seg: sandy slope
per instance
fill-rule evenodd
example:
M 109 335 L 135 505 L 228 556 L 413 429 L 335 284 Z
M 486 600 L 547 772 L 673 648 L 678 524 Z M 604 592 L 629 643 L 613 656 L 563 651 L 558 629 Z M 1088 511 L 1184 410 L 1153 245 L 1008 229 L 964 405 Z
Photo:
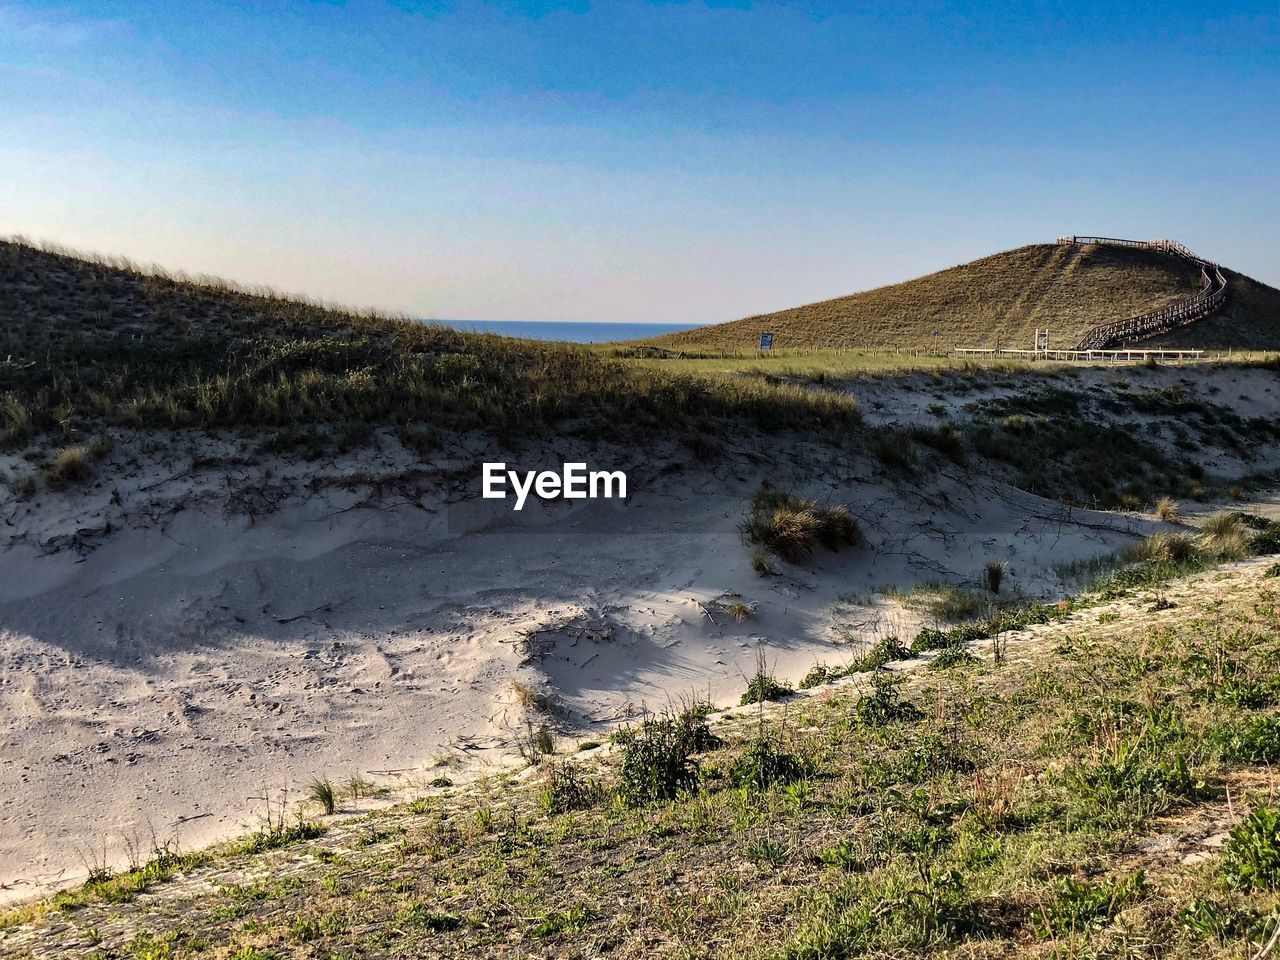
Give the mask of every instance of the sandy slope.
M 721 703 L 735 701 L 762 648 L 780 676 L 795 680 L 816 662 L 841 663 L 857 652 L 846 640 L 912 633 L 919 625 L 875 591 L 888 584 L 973 579 L 988 558 L 1009 560 L 1011 586 L 1030 595 L 1056 595 L 1061 587 L 1050 566 L 1103 552 L 1156 525 L 1148 520 L 1070 510 L 952 468 L 918 483 L 892 484 L 860 458 L 821 450 L 740 449 L 713 468 L 684 465 L 675 450 L 642 451 L 626 508 L 602 505 L 511 514 L 502 504 L 448 503 L 434 480 L 378 493 L 362 477 L 402 473 L 413 461 L 395 445 L 322 464 L 233 465 L 230 441 L 210 441 L 197 468 L 188 455 L 121 445 L 112 483 L 80 493 L 0 504 L 9 539 L 0 556 L 0 779 L 0 893 L 11 900 L 72 879 L 103 853 L 118 862 L 132 838 L 177 836 L 186 847 L 239 831 L 282 788 L 296 798 L 312 776 L 362 773 L 390 786 L 419 791 L 443 772 L 456 779 L 509 762 L 526 717 L 512 681 L 553 696 L 550 718 L 565 734 L 581 735 L 695 693 Z M 869 545 L 761 579 L 735 529 L 746 500 L 765 478 L 851 505 Z M 758 605 L 757 616 L 740 625 L 716 614 L 712 600 L 728 591 Z M 916 410 L 909 390 L 890 400 L 897 410 Z M 446 472 L 461 462 L 462 450 L 434 466 Z
M 120 530 L 84 557 L 19 548 L 4 555 L 0 719 L 6 731 L 0 790 L 21 802 L 7 805 L 0 821 L 0 855 L 9 885 L 56 880 L 102 843 L 118 851 L 125 836 L 175 833 L 189 846 L 237 830 L 268 788 L 297 787 L 314 775 L 361 771 L 383 781 L 429 779 L 441 758 L 504 763 L 524 717 L 512 691 L 513 678 L 556 692 L 561 725 L 574 730 L 617 719 L 696 691 L 722 703 L 737 696 L 762 644 L 781 676 L 797 677 L 817 660 L 839 662 L 853 654 L 833 641 L 840 622 L 868 637 L 892 629 L 895 616 L 871 592 L 878 586 L 918 579 L 971 576 L 989 556 L 1008 556 L 1020 587 L 1034 591 L 1051 587 L 1036 562 L 1100 552 L 1120 538 L 1072 524 L 1053 507 L 1006 490 L 973 491 L 948 478 L 904 508 L 887 490 L 851 479 L 840 486 L 848 501 L 872 503 L 863 519 L 873 545 L 765 580 L 752 571 L 734 526 L 755 478 L 728 481 L 716 492 L 686 488 L 636 497 L 620 530 L 604 536 L 588 511 L 543 530 L 519 529 L 502 520 L 481 534 L 449 535 L 437 517 L 410 505 L 323 515 L 310 504 L 282 510 L 256 524 L 189 508 L 162 526 Z M 760 605 L 758 616 L 740 626 L 721 616 L 713 623 L 698 605 L 728 590 Z M 535 629 L 533 657 L 521 651 L 523 633 Z M 863 600 L 833 612 L 832 603 L 851 594 Z

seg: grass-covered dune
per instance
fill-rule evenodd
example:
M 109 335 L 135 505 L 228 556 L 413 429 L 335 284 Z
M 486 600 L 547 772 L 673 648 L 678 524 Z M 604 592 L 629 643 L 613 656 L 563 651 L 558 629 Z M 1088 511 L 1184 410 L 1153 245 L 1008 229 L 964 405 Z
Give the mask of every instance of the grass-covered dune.
M 372 427 L 427 423 L 437 428 L 482 430 L 502 440 L 550 431 L 624 440 L 628 433 L 659 429 L 669 432 L 737 423 L 808 430 L 856 418 L 856 406 L 846 398 L 752 380 L 695 378 L 625 366 L 584 348 L 471 334 L 395 317 L 337 309 L 273 293 L 240 289 L 221 281 L 170 276 L 121 261 L 83 257 L 18 241 L 0 242 L 0 445 L 20 445 L 39 432 L 71 439 L 105 427 L 254 427 L 323 430 L 357 439 Z
M 1036 328 L 1049 328 L 1052 347 L 1072 348 L 1090 327 L 1163 307 L 1200 290 L 1199 272 L 1182 259 L 1149 251 L 1114 247 L 1035 244 L 1003 252 L 912 280 L 852 295 L 657 338 L 653 343 L 676 350 L 753 348 L 761 331 L 773 331 L 777 348 L 856 348 L 861 349 L 983 347 L 1032 348 Z M 1229 304 L 1211 319 L 1150 342 L 1191 348 L 1264 350 L 1280 348 L 1280 291 L 1229 271 Z
M 759 960 L 841 960 L 856 957 L 1012 958 L 1119 957 L 1195 960 L 1259 957 L 1280 923 L 1280 815 L 1271 768 L 1280 758 L 1276 567 L 1265 557 L 1182 581 L 1120 579 L 994 635 L 970 632 L 910 650 L 886 639 L 890 655 L 856 664 L 833 685 L 816 669 L 802 698 L 757 675 L 743 700 L 781 700 L 710 716 L 696 704 L 615 734 L 612 751 L 595 741 L 558 749 L 526 774 L 453 790 L 445 779 L 420 799 L 396 809 L 345 821 L 324 816 L 322 797 L 302 820 L 270 819 L 258 834 L 220 849 L 188 856 L 167 847 L 125 874 L 101 874 L 59 898 L 0 914 L 0 953 L 15 957 L 153 958 L 556 957 L 750 957 Z
M 935 390 L 956 396 L 986 387 L 1006 388 L 1010 395 L 972 404 L 952 423 L 936 419 L 907 427 L 862 425 L 858 399 L 837 381 L 862 368 L 892 376 L 891 354 L 812 350 L 808 359 L 832 365 L 832 376 L 773 374 L 761 366 L 718 369 L 713 361 L 653 359 L 630 346 L 578 346 L 464 333 L 403 318 L 356 312 L 209 279 L 168 276 L 157 270 L 9 241 L 0 244 L 0 453 L 21 457 L 4 479 L 24 499 L 36 493 L 41 472 L 50 491 L 80 485 L 95 472 L 93 463 L 120 435 L 229 430 L 248 439 L 251 449 L 312 459 L 358 447 L 389 430 L 424 460 L 471 431 L 506 449 L 546 437 L 634 446 L 656 436 L 682 442 L 701 459 L 733 435 L 774 438 L 780 432 L 871 454 L 896 476 L 906 476 L 938 452 L 963 469 L 986 469 L 1037 495 L 1103 508 L 1219 493 L 1241 478 L 1233 476 L 1216 485 L 1187 457 L 1206 444 L 1255 460 L 1252 450 L 1274 438 L 1273 424 L 1262 418 L 1244 419 L 1225 405 L 1183 386 L 1135 391 L 1073 384 L 1068 369 L 995 364 L 934 371 Z M 1161 417 L 1179 439 L 1179 451 L 1163 451 L 1119 421 L 1139 416 Z

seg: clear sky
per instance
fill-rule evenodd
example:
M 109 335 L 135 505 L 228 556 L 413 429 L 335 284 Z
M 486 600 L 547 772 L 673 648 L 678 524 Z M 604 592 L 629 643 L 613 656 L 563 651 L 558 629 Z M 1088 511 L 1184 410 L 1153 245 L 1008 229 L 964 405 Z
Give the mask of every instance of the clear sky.
M 883 3 L 591 0 L 395 0 L 215 2 L 208 0 L 0 0 L 0 230 L 350 303 L 445 318 L 715 322 L 902 280 L 999 250 L 1071 233 L 1174 238 L 1231 267 L 1280 286 L 1280 3 L 1266 2 Z

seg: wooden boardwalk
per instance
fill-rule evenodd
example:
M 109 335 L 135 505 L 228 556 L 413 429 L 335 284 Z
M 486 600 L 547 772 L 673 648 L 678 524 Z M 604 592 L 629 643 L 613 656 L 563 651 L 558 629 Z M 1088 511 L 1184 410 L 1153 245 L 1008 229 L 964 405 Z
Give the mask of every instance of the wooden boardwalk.
M 1194 322 L 1207 316 L 1219 308 L 1227 300 L 1227 281 L 1219 266 L 1198 256 L 1180 243 L 1169 240 L 1141 241 L 1099 237 L 1065 236 L 1058 239 L 1059 244 L 1104 245 L 1150 250 L 1187 260 L 1200 268 L 1203 286 L 1197 294 L 1156 311 L 1096 326 L 1090 329 L 1072 352 L 1104 351 L 1133 341 L 1151 337 Z

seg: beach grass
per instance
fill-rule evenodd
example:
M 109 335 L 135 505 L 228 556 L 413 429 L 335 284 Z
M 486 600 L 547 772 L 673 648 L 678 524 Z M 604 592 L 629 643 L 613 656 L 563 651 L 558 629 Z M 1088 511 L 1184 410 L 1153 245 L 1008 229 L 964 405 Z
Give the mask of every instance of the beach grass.
M 742 427 L 815 431 L 858 421 L 853 399 L 755 379 L 709 378 L 629 365 L 580 346 L 471 334 L 403 318 L 338 309 L 266 291 L 243 290 L 225 282 L 168 275 L 120 261 L 91 259 L 17 242 L 0 243 L 0 283 L 8 322 L 0 329 L 0 427 L 2 441 L 13 447 L 40 433 L 71 439 L 105 427 L 185 429 L 321 428 L 341 436 L 368 436 L 372 426 L 396 428 L 418 423 L 456 431 L 479 430 L 506 441 L 550 432 L 591 438 Z M 71 480 L 80 472 L 60 470 L 56 478 Z

